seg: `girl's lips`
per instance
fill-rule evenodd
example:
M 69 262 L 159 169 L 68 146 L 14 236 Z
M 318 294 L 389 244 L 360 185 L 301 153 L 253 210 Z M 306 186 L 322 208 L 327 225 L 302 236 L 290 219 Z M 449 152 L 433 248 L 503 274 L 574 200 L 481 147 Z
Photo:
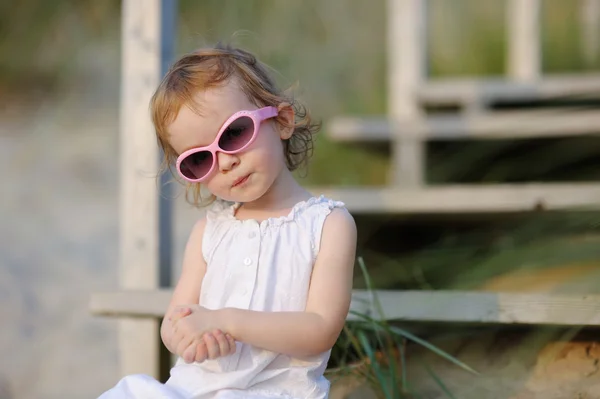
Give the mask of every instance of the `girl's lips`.
M 232 186 L 232 187 L 236 187 L 241 185 L 247 181 L 250 175 L 246 175 L 246 176 L 240 178 L 236 180 Z

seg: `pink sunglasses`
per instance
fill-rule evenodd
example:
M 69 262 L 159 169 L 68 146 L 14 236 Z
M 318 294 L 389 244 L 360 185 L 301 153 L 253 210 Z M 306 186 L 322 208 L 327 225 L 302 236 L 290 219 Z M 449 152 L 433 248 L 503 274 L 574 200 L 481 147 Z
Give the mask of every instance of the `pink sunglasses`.
M 267 119 L 272 118 L 278 115 L 278 111 L 276 107 L 270 106 L 259 109 L 250 111 L 245 110 L 237 112 L 230 117 L 222 126 L 212 144 L 202 147 L 193 148 L 182 153 L 178 158 L 176 164 L 176 169 L 183 179 L 193 183 L 197 183 L 206 179 L 213 171 L 216 165 L 217 159 L 217 151 L 229 154 L 235 154 L 244 150 L 254 142 L 262 122 Z

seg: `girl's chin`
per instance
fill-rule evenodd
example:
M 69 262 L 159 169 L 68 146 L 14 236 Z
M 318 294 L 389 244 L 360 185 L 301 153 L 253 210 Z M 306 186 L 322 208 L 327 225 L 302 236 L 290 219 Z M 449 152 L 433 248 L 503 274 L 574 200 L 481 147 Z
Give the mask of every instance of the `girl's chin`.
M 234 188 L 225 193 L 221 195 L 215 193 L 216 196 L 222 199 L 230 202 L 249 203 L 253 202 L 262 197 L 266 191 L 258 189 L 259 187 L 248 186 L 241 188 Z

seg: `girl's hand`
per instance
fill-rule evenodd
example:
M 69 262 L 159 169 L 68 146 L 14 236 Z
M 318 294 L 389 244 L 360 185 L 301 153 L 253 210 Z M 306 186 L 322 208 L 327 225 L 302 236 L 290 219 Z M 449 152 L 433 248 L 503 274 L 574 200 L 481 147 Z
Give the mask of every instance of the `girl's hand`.
M 183 352 L 182 357 L 187 363 L 196 362 L 201 362 L 207 359 L 215 359 L 219 357 L 227 356 L 236 352 L 236 344 L 233 338 L 230 334 L 225 334 L 219 329 L 203 334 L 201 341 L 196 340 Z
M 174 323 L 180 319 L 191 314 L 193 310 L 189 307 L 177 307 L 173 312 L 169 319 L 172 323 Z
M 207 358 L 208 354 L 208 350 L 204 341 L 198 342 L 195 341 L 190 344 L 186 350 L 182 353 L 178 346 L 180 342 L 176 338 L 173 333 L 171 340 L 170 346 L 176 349 L 175 353 L 179 356 L 183 358 L 186 363 L 201 362 Z M 176 307 L 169 318 L 172 324 L 170 325 L 174 328 L 175 323 L 184 317 L 189 316 L 192 312 L 191 307 Z
M 176 349 L 176 353 L 184 359 L 187 363 L 195 362 L 201 362 L 207 359 L 215 359 L 222 356 L 226 356 L 235 353 L 236 347 L 235 342 L 230 334 L 225 334 L 219 329 L 215 327 L 210 328 L 218 323 L 215 312 L 197 305 L 182 307 L 175 309 L 171 317 L 173 329 L 173 339 L 171 343 L 172 347 Z

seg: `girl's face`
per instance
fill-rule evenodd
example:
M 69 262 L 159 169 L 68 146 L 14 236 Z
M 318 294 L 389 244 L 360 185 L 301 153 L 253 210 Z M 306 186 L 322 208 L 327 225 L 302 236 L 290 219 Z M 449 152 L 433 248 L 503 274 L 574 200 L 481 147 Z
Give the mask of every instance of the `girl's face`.
M 255 141 L 242 152 L 231 154 L 217 152 L 215 168 L 203 183 L 212 194 L 224 200 L 247 203 L 257 200 L 265 194 L 284 170 L 287 170 L 281 140 L 291 137 L 291 129 L 279 130 L 273 119 L 267 119 L 260 125 Z M 232 79 L 227 84 L 198 93 L 195 98 L 200 110 L 200 115 L 187 106 L 182 107 L 176 118 L 168 128 L 170 144 L 179 155 L 189 149 L 210 145 L 215 139 L 224 122 L 235 113 L 242 110 L 254 110 L 258 108 L 250 102 L 246 96 L 238 87 Z M 284 117 L 289 116 L 289 111 L 280 115 Z

